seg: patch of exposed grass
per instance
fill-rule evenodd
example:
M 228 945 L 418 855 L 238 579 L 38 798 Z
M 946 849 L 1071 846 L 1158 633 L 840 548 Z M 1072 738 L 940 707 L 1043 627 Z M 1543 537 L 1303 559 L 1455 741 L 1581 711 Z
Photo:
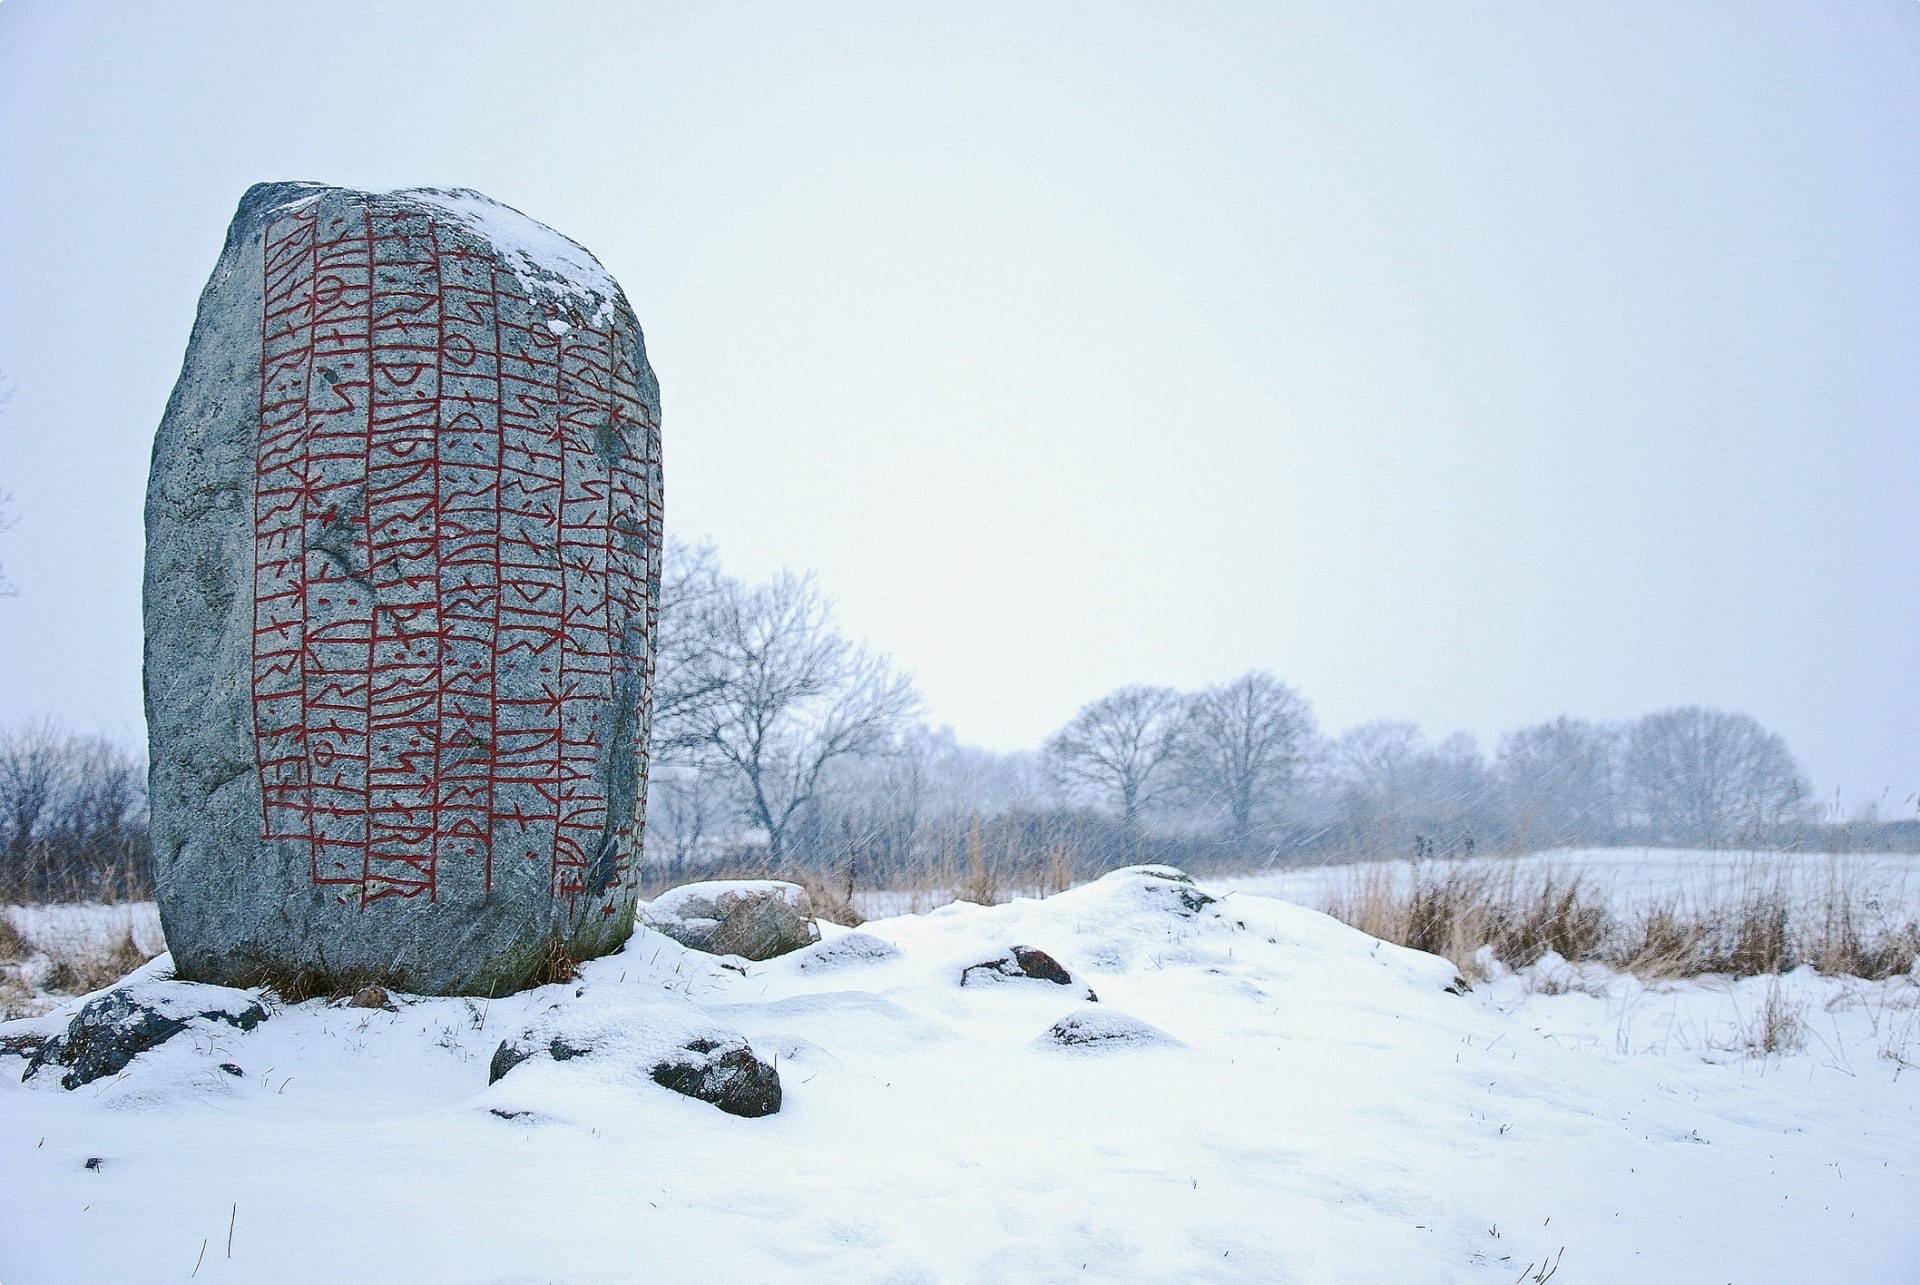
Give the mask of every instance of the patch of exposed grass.
M 1484 866 L 1419 867 L 1405 880 L 1386 867 L 1366 871 L 1357 884 L 1335 892 L 1323 908 L 1336 917 L 1375 936 L 1450 959 L 1469 980 L 1484 974 L 1476 957 L 1483 946 L 1491 946 L 1495 958 L 1516 968 L 1530 964 L 1552 951 L 1574 962 L 1598 957 L 1613 923 L 1604 902 L 1586 887 L 1579 876 L 1548 872 L 1529 885 L 1511 871 L 1496 871 Z
M 1741 1035 L 1741 1051 L 1756 1057 L 1773 1056 L 1797 1051 L 1804 1047 L 1807 1033 L 1804 1004 L 1794 1003 L 1785 997 L 1779 980 L 1776 976 L 1768 987 L 1760 1009 L 1745 1026 Z
M 1521 969 L 1552 951 L 1573 962 L 1595 961 L 1650 979 L 1724 974 L 1736 977 L 1777 975 L 1806 963 L 1826 975 L 1883 979 L 1905 973 L 1920 956 L 1920 922 L 1890 922 L 1846 880 L 1833 878 L 1822 891 L 1797 895 L 1781 877 L 1753 877 L 1728 897 L 1697 905 L 1668 898 L 1622 916 L 1576 873 L 1539 868 L 1440 863 L 1413 867 L 1411 873 L 1384 866 L 1367 869 L 1325 899 L 1323 910 L 1374 936 L 1448 958 L 1470 979 L 1482 974 L 1476 955 L 1486 946 L 1501 963 Z
M 103 944 L 84 938 L 38 943 L 51 962 L 42 984 L 45 990 L 68 995 L 83 995 L 112 985 L 153 957 L 139 946 L 130 929 Z
M 32 946 L 7 915 L 0 913 L 0 963 L 16 963 L 27 959 L 33 952 Z

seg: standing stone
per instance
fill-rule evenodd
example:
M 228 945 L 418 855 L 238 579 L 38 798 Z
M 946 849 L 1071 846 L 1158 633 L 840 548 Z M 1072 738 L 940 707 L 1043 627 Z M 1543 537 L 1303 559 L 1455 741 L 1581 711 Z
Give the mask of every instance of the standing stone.
M 156 438 L 146 510 L 145 661 L 154 859 L 160 914 L 180 978 L 340 991 L 371 982 L 420 993 L 500 993 L 528 985 L 557 962 L 615 949 L 633 930 L 662 527 L 658 389 L 635 317 L 619 287 L 586 249 L 474 191 L 365 192 L 284 182 L 248 190 L 202 297 L 183 367 Z

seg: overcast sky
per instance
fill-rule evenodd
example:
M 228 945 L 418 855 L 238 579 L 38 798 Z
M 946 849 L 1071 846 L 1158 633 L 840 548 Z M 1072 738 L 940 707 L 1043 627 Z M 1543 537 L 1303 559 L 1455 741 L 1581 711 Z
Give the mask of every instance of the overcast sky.
M 1840 4 L 1370 5 L 725 5 L 0 4 L 0 365 L 14 392 L 0 419 L 0 477 L 20 517 L 0 553 L 19 595 L 0 602 L 0 724 L 45 712 L 81 727 L 140 737 L 141 513 L 151 441 L 234 203 L 255 180 L 477 187 L 587 244 L 626 287 L 663 386 L 669 528 L 714 539 L 734 572 L 814 569 L 844 621 L 917 675 L 933 720 L 994 749 L 1033 747 L 1084 702 L 1128 681 L 1193 687 L 1264 666 L 1301 688 L 1328 731 L 1389 716 L 1481 738 L 1561 713 L 1618 719 L 1685 702 L 1747 711 L 1786 736 L 1824 793 L 1913 815 L 1920 750 L 1920 6 L 1908 0 Z

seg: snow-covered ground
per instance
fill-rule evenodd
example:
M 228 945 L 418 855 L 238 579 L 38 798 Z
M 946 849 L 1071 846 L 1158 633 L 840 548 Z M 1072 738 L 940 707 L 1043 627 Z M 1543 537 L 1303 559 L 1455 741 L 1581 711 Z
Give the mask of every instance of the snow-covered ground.
M 1557 1261 L 1560 1281 L 1894 1281 L 1919 1277 L 1920 989 L 1910 978 L 1868 984 L 1812 976 L 1656 987 L 1551 960 L 1454 995 L 1446 962 L 1379 942 L 1304 907 L 1239 891 L 1188 915 L 1160 882 L 1121 874 L 1052 898 L 869 922 L 851 951 L 837 930 L 809 951 L 737 970 L 646 931 L 572 983 L 495 1001 L 413 1000 L 388 1013 L 312 1002 L 284 1008 L 250 1033 L 214 1026 L 142 1055 L 120 1075 L 72 1091 L 0 1073 L 0 1278 L 10 1282 L 93 1279 L 582 1281 L 635 1279 L 1432 1281 L 1533 1279 Z M 742 1120 L 585 1058 L 487 1080 L 493 1049 L 555 1003 L 614 1011 L 639 999 L 738 1030 L 779 1066 L 786 1100 L 778 1115 Z M 1075 974 L 1074 987 L 1024 980 L 961 987 L 961 970 L 1018 944 L 1046 949 Z M 1072 1014 L 1124 1014 L 1165 1032 L 1165 1042 L 1060 1047 L 1042 1033 Z M 1744 1050 L 1770 1002 L 1803 1024 L 1801 1049 L 1757 1057 Z M 73 1004 L 35 1024 L 57 1030 Z

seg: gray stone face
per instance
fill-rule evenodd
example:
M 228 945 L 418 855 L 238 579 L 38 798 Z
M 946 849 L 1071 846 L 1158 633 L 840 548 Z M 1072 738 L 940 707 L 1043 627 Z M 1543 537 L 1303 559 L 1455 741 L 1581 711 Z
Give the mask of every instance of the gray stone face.
M 202 298 L 182 370 L 156 439 L 146 512 L 145 630 L 154 861 L 162 921 L 180 978 L 237 985 L 295 980 L 325 990 L 375 982 L 418 993 L 500 993 L 527 985 L 555 956 L 591 957 L 620 945 L 632 930 L 646 760 L 661 513 L 658 389 L 636 320 L 619 288 L 584 248 L 478 193 L 416 190 L 377 194 L 286 182 L 248 190 Z

